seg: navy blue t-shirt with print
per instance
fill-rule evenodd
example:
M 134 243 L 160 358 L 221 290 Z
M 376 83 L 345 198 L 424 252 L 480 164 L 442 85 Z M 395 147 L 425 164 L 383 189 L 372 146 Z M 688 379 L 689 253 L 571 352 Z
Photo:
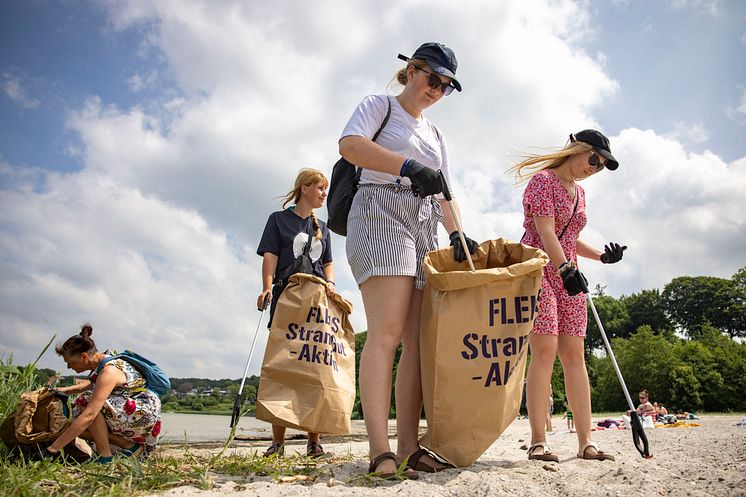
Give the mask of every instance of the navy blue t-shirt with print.
M 275 274 L 275 279 L 285 271 L 302 252 L 307 241 L 309 232 L 314 234 L 312 217 L 302 218 L 295 213 L 292 207 L 270 214 L 256 253 L 261 256 L 268 252 L 278 256 L 278 264 Z M 310 256 L 313 266 L 315 275 L 324 278 L 323 266 L 332 262 L 332 256 L 330 232 L 323 221 L 318 221 L 323 237 L 320 241 L 314 237 L 311 244 Z

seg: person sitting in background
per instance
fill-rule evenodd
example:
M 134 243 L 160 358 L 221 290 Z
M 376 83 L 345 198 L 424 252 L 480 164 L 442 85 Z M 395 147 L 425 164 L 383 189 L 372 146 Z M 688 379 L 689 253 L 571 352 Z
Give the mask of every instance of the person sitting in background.
M 641 418 L 644 416 L 649 416 L 655 419 L 656 415 L 656 411 L 654 406 L 650 403 L 649 399 L 649 395 L 647 390 L 642 390 L 639 394 L 639 398 L 640 404 L 637 408 L 636 411 Z M 627 413 L 628 417 L 632 411 L 628 409 Z
M 143 375 L 133 366 L 123 359 L 108 360 L 98 373 L 94 374 L 102 360 L 112 354 L 99 352 L 91 336 L 93 329 L 90 324 L 85 324 L 79 334 L 71 337 L 62 344 L 56 346 L 56 352 L 63 357 L 68 367 L 79 373 L 91 371 L 89 379 L 74 385 L 56 389 L 64 394 L 80 394 L 73 403 L 73 421 L 46 450 L 45 456 L 54 457 L 69 443 L 79 436 L 95 443 L 98 455 L 94 462 L 105 464 L 112 462 L 111 444 L 120 447 L 119 455 L 125 457 L 138 456 L 147 447 L 148 451 L 155 447 L 161 427 L 161 403 L 157 394 L 146 388 L 147 384 Z

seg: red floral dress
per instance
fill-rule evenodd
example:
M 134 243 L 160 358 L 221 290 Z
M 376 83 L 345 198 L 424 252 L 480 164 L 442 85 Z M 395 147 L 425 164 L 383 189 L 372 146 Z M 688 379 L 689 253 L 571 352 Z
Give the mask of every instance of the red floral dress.
M 576 243 L 580 232 L 586 224 L 585 195 L 581 186 L 576 184 L 577 207 L 574 217 L 571 218 L 576 199 L 571 197 L 552 170 L 543 170 L 533 175 L 526 187 L 523 197 L 524 221 L 525 234 L 521 243 L 534 247 L 544 249 L 534 221 L 534 215 L 541 217 L 555 217 L 555 233 L 558 237 L 567 224 L 565 232 L 559 242 L 567 259 L 573 260 L 577 266 L 577 254 Z M 564 335 L 585 337 L 587 324 L 587 310 L 583 294 L 569 296 L 563 286 L 562 280 L 553 264 L 549 263 L 544 267 L 538 317 L 534 324 L 533 333 L 548 335 Z
M 129 363 L 122 359 L 116 359 L 106 363 L 105 367 L 115 367 L 119 369 L 125 374 L 126 380 L 122 386 L 117 386 L 107 398 L 102 408 L 102 412 L 111 433 L 136 443 L 155 446 L 161 429 L 161 405 L 159 397 L 153 392 L 146 389 L 146 382 L 143 376 Z M 79 416 L 88 404 L 93 394 L 93 388 L 85 391 L 74 400 L 73 407 L 73 417 Z M 93 374 L 89 379 L 94 387 L 97 375 Z

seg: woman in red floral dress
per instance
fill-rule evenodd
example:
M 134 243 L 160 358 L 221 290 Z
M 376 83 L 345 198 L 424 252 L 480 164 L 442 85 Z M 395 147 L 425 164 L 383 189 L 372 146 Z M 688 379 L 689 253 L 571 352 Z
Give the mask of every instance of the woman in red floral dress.
M 545 422 L 550 384 L 555 359 L 558 354 L 563 368 L 567 398 L 573 409 L 579 445 L 578 457 L 582 459 L 613 460 L 613 456 L 600 450 L 591 440 L 591 408 L 590 389 L 584 354 L 584 343 L 587 321 L 587 311 L 583 290 L 588 285 L 578 266 L 578 256 L 612 264 L 621 260 L 625 247 L 611 242 L 602 252 L 579 239 L 579 235 L 586 223 L 585 190 L 575 182 L 589 177 L 605 169 L 616 170 L 619 164 L 611 154 L 608 138 L 596 130 L 584 130 L 570 136 L 570 142 L 562 149 L 546 155 L 532 155 L 512 168 L 519 180 L 530 178 L 523 195 L 524 223 L 525 232 L 521 243 L 544 250 L 549 256 L 551 262 L 545 266 L 538 314 L 530 340 L 531 359 L 527 377 L 527 405 L 532 434 L 528 458 L 546 461 L 558 461 L 558 456 L 552 453 L 546 443 Z

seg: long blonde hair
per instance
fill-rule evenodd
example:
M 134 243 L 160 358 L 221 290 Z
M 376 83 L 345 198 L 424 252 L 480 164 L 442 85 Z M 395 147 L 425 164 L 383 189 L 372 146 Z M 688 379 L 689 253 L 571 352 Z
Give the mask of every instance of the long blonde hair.
M 533 154 L 523 155 L 524 159 L 506 171 L 515 175 L 516 183 L 518 185 L 526 183 L 535 174 L 546 169 L 553 169 L 559 167 L 570 157 L 574 155 L 586 152 L 593 149 L 592 145 L 582 142 L 576 141 L 570 143 L 563 148 L 547 154 Z M 524 169 L 529 171 L 524 174 Z
M 282 207 L 284 208 L 291 203 L 297 203 L 301 199 L 303 186 L 310 186 L 320 182 L 324 184 L 325 190 L 329 184 L 327 177 L 320 170 L 309 168 L 302 168 L 299 172 L 296 178 L 293 189 L 288 192 L 283 198 Z M 318 240 L 322 240 L 322 233 L 316 216 L 313 210 L 310 211 L 315 232 L 315 236 Z

